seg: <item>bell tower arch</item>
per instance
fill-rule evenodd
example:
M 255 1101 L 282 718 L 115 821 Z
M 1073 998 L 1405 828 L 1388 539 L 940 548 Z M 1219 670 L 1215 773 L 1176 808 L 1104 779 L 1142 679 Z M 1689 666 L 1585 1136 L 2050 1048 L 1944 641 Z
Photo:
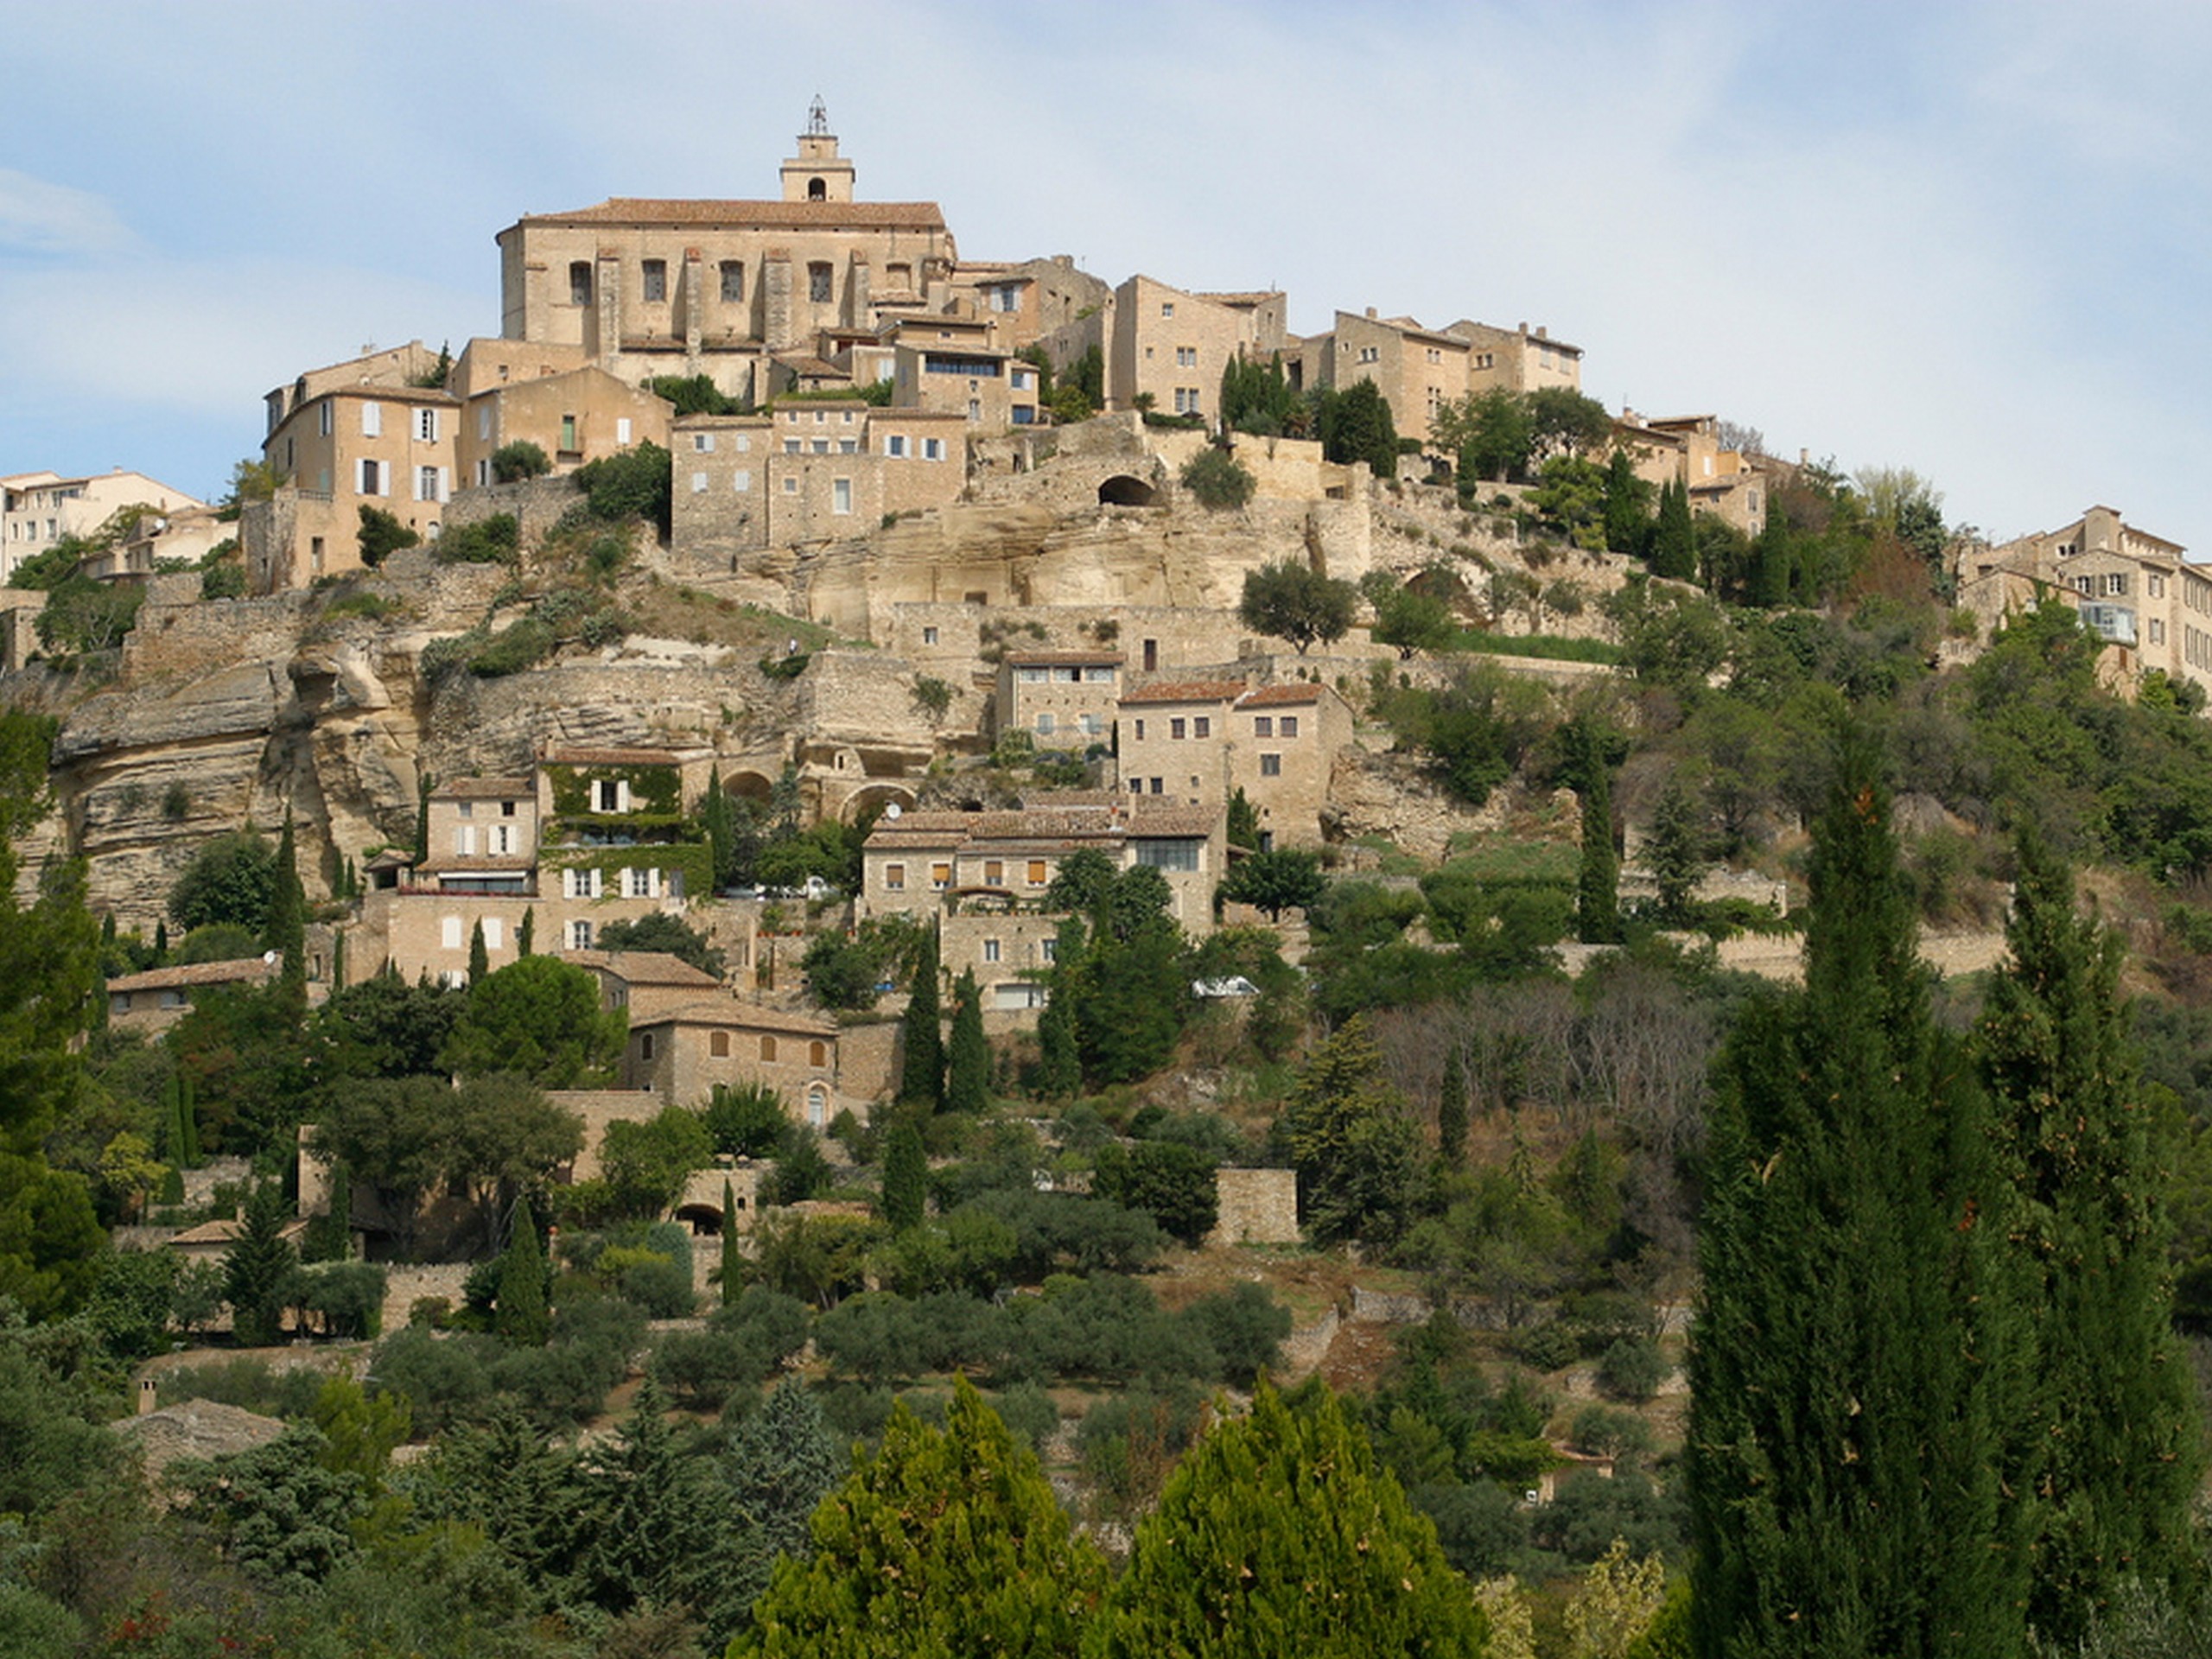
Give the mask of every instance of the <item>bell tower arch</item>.
M 838 155 L 838 140 L 830 128 L 823 102 L 818 94 L 810 104 L 806 130 L 798 137 L 798 155 L 781 163 L 782 199 L 787 201 L 851 202 L 854 199 L 855 171 L 852 162 Z

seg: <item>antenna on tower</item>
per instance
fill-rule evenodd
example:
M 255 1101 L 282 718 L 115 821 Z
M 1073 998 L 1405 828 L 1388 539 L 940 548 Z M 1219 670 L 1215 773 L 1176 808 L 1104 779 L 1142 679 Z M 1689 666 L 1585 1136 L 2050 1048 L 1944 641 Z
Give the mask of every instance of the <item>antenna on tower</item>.
M 825 104 L 817 92 L 810 106 L 807 131 L 808 136 L 830 136 L 830 128 L 827 121 Z

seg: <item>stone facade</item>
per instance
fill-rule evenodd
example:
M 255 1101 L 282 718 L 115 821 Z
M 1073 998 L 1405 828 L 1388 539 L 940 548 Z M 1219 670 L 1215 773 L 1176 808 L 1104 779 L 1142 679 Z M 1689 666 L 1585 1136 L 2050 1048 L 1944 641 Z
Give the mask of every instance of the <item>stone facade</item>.
M 132 505 L 148 506 L 162 515 L 176 516 L 207 505 L 147 475 L 118 468 L 108 474 L 64 478 L 49 471 L 0 477 L 0 583 L 5 583 L 21 563 L 45 551 L 64 538 L 85 537 L 101 528 L 116 512 Z
M 817 1017 L 724 997 L 693 1001 L 632 1021 L 622 1062 L 623 1083 L 674 1103 L 702 1107 L 715 1086 L 762 1085 L 777 1090 L 794 1120 L 822 1130 L 841 1109 L 867 1116 L 867 1099 L 848 1097 L 839 1090 L 837 1027 Z
M 108 1020 L 111 1027 L 139 1031 L 151 1039 L 188 1013 L 194 993 L 210 987 L 254 987 L 268 983 L 276 975 L 276 965 L 258 956 L 241 960 L 201 963 L 157 969 L 107 979 Z
M 493 484 L 493 454 L 511 442 L 536 442 L 556 471 L 567 471 L 649 442 L 667 448 L 674 409 L 665 400 L 634 387 L 594 365 L 465 391 L 455 448 L 455 476 L 479 489 Z
M 1118 652 L 1101 650 L 1007 651 L 999 665 L 994 709 L 996 734 L 1030 733 L 1037 749 L 1084 748 L 1110 737 L 1125 658 Z
M 1134 689 L 1122 697 L 1116 721 L 1119 787 L 1134 798 L 1160 798 L 1222 812 L 1240 788 L 1258 815 L 1262 848 L 1319 846 L 1337 757 L 1352 742 L 1354 717 L 1341 696 L 1327 686 L 1302 681 L 1251 687 L 1240 680 L 1161 681 Z
M 1299 1242 L 1295 1170 L 1274 1168 L 1239 1168 L 1225 1166 L 1216 1170 L 1217 1221 L 1207 1242 L 1215 1245 L 1257 1244 L 1294 1244 Z

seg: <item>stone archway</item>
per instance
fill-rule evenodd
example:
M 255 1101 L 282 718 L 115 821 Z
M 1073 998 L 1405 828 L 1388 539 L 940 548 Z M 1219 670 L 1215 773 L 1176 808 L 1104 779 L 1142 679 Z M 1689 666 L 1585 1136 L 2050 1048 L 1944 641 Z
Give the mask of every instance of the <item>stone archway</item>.
M 695 1236 L 717 1236 L 724 1230 L 725 1219 L 719 1206 L 702 1203 L 683 1205 L 674 1212 L 674 1220 L 688 1226 Z
M 750 769 L 731 772 L 722 780 L 725 792 L 735 798 L 766 804 L 772 798 L 775 779 L 766 773 Z
M 1132 475 L 1124 474 L 1113 475 L 1102 481 L 1097 489 L 1097 501 L 1102 505 L 1151 506 L 1157 504 L 1157 492 L 1152 486 Z
M 903 785 L 879 782 L 863 785 L 845 800 L 838 810 L 839 819 L 847 825 L 856 823 L 870 809 L 887 809 L 894 805 L 903 811 L 913 810 L 918 802 L 913 789 Z

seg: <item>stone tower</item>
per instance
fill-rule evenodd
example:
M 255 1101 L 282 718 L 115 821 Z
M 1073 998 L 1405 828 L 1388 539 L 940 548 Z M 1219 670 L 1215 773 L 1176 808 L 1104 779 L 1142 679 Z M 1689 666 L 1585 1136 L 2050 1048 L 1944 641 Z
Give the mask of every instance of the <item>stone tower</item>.
M 817 94 L 810 106 L 806 130 L 798 137 L 798 155 L 782 162 L 781 174 L 783 200 L 849 202 L 854 200 L 854 168 L 852 162 L 838 155 L 837 138 L 829 127 L 823 102 Z

